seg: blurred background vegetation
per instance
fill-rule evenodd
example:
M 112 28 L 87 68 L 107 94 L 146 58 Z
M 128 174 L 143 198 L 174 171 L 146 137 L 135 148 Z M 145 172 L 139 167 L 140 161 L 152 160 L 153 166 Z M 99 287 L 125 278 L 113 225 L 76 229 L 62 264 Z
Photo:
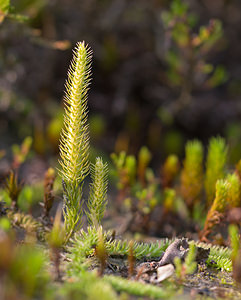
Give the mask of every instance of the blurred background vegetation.
M 106 153 L 125 151 L 131 154 L 137 154 L 142 145 L 146 145 L 152 154 L 152 166 L 157 168 L 168 154 L 176 154 L 183 157 L 185 142 L 189 139 L 197 138 L 205 144 L 212 135 L 223 135 L 231 146 L 230 163 L 238 163 L 241 147 L 240 132 L 241 64 L 240 50 L 241 20 L 241 2 L 237 0 L 190 1 L 140 0 L 50 0 L 1 0 L 0 23 L 0 147 L 2 159 L 0 165 L 1 174 L 8 169 L 11 155 L 20 159 L 29 140 L 21 147 L 13 144 L 20 145 L 27 136 L 32 138 L 32 146 L 30 164 L 22 170 L 24 179 L 31 182 L 36 177 L 42 177 L 47 167 L 55 162 L 58 149 L 59 133 L 62 125 L 64 86 L 69 62 L 72 56 L 71 49 L 77 41 L 85 40 L 93 50 L 93 78 L 89 98 L 91 142 L 94 149 Z

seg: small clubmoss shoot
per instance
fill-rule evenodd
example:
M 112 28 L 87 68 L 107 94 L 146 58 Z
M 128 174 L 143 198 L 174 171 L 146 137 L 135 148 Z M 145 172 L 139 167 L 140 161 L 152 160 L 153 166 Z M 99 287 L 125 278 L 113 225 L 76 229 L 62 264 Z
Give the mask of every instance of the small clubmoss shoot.
M 145 179 L 146 170 L 151 160 L 152 156 L 152 155 L 148 148 L 144 146 L 142 146 L 138 154 L 138 163 L 137 172 L 140 183 L 141 181 L 142 186 L 145 186 L 146 184 L 146 177 Z
M 165 161 L 161 171 L 162 186 L 165 188 L 167 187 L 171 187 L 172 184 L 175 178 L 178 173 L 179 169 L 179 160 L 177 156 L 175 155 L 169 155 Z
M 174 259 L 174 263 L 176 268 L 176 271 L 175 272 L 177 277 L 180 282 L 184 281 L 186 275 L 188 275 L 192 274 L 196 271 L 197 267 L 197 262 L 195 261 L 196 255 L 196 247 L 193 241 L 189 243 L 189 250 L 187 255 L 185 258 L 184 263 L 182 263 L 180 258 L 179 257 L 175 257 Z
M 187 205 L 191 212 L 192 212 L 194 204 L 200 202 L 200 196 L 203 184 L 203 149 L 202 145 L 198 140 L 194 140 L 187 143 L 185 150 L 186 154 L 184 162 L 184 166 L 181 175 L 181 193 Z
M 204 241 L 208 238 L 207 237 L 211 232 L 214 226 L 220 222 L 222 215 L 224 212 L 227 204 L 228 192 L 230 184 L 225 180 L 219 180 L 217 181 L 216 186 L 216 194 L 215 199 L 211 207 L 208 212 L 204 226 L 203 230 L 200 234 L 200 239 Z
M 104 164 L 101 158 L 97 156 L 95 165 L 91 165 L 91 174 L 92 182 L 90 185 L 90 193 L 88 203 L 88 208 L 87 217 L 88 215 L 89 224 L 96 227 L 96 228 L 100 226 L 103 217 L 107 202 L 107 183 L 108 185 L 107 176 L 108 170 L 107 168 L 107 164 Z
M 107 262 L 107 258 L 108 256 L 105 244 L 105 239 L 103 233 L 102 227 L 99 227 L 98 232 L 98 240 L 97 245 L 95 251 L 96 257 L 97 257 L 100 264 L 99 273 L 98 271 L 99 276 L 102 276 L 104 273 L 105 267 Z
M 228 174 L 226 178 L 230 186 L 228 192 L 228 200 L 227 198 L 228 204 L 231 208 L 236 207 L 240 207 L 241 199 L 241 192 L 240 188 L 241 186 L 239 178 L 237 174 L 235 173 L 231 174 Z
M 223 138 L 219 137 L 212 137 L 209 142 L 208 151 L 206 165 L 205 183 L 205 187 L 207 200 L 207 205 L 209 208 L 212 204 L 213 200 L 215 196 L 215 189 L 216 183 L 218 179 L 223 179 L 225 175 L 225 167 L 227 160 L 227 151 L 228 153 L 227 147 Z

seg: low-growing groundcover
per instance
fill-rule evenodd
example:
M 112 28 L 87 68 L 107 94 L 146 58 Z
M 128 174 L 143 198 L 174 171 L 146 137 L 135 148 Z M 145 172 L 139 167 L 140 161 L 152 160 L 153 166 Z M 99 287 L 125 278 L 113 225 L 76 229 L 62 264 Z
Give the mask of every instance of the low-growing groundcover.
M 175 183 L 180 167 L 178 158 L 174 156 L 168 157 L 161 171 L 162 193 L 152 170 L 148 168 L 151 156 L 147 148 L 142 148 L 137 159 L 133 156 L 122 153 L 112 155 L 118 180 L 119 197 L 118 202 L 124 211 L 131 215 L 131 224 L 145 224 L 141 231 L 147 230 L 152 223 L 155 210 L 161 207 L 162 222 L 168 222 L 168 216 L 175 220 L 180 212 L 178 226 L 186 218 L 187 223 L 196 223 L 197 230 L 192 233 L 197 242 L 189 242 L 185 239 L 159 239 L 151 244 L 116 238 L 114 231 L 107 231 L 101 226 L 107 202 L 107 182 L 108 166 L 99 156 L 92 165 L 89 161 L 89 130 L 87 116 L 87 96 L 90 80 L 91 50 L 83 42 L 76 45 L 66 84 L 64 124 L 60 141 L 60 162 L 59 173 L 62 181 L 63 199 L 63 209 L 58 208 L 53 221 L 49 214 L 54 199 L 53 186 L 56 175 L 52 168 L 47 171 L 44 182 L 44 192 L 43 211 L 41 217 L 35 218 L 30 214 L 22 211 L 19 199 L 23 202 L 28 200 L 33 190 L 24 188 L 18 181 L 17 174 L 19 165 L 26 154 L 26 147 L 18 148 L 18 154 L 22 159 L 8 175 L 5 186 L 1 193 L 0 212 L 0 299 L 127 299 L 135 296 L 140 297 L 161 299 L 206 297 L 239 299 L 241 296 L 239 288 L 240 278 L 240 248 L 238 227 L 233 225 L 228 228 L 232 249 L 205 243 L 210 240 L 224 244 L 225 240 L 218 235 L 218 230 L 227 237 L 227 226 L 218 228 L 223 220 L 234 224 L 233 212 L 237 214 L 236 223 L 239 223 L 240 191 L 240 162 L 236 167 L 236 172 L 227 175 L 225 169 L 227 157 L 227 148 L 223 139 L 218 137 L 210 140 L 204 174 L 203 161 L 203 147 L 199 141 L 190 141 L 186 147 L 186 154 L 181 172 L 179 189 L 175 188 Z M 90 172 L 91 178 L 88 200 L 84 207 L 83 185 L 86 177 Z M 204 187 L 206 191 L 207 199 L 205 205 L 201 202 Z M 83 230 L 84 214 L 88 219 L 88 227 Z M 167 267 L 171 275 L 161 279 L 166 273 Z M 185 229 L 181 228 L 183 237 Z M 62 214 L 64 221 L 62 225 Z

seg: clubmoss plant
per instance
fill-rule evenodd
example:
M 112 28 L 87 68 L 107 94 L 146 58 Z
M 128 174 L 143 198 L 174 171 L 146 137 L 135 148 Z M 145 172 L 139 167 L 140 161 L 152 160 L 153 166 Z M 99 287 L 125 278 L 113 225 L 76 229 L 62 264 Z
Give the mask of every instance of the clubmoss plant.
M 206 164 L 205 187 L 207 199 L 207 206 L 209 207 L 211 206 L 215 196 L 215 188 L 217 180 L 220 179 L 224 178 L 225 174 L 225 165 L 227 161 L 227 147 L 223 138 L 219 137 L 215 137 L 210 139 Z
M 101 158 L 97 156 L 95 165 L 91 165 L 91 172 L 92 182 L 90 186 L 90 193 L 88 203 L 88 210 L 87 214 L 89 222 L 89 224 L 96 227 L 96 228 L 100 226 L 104 213 L 107 202 L 107 174 L 108 170 L 107 168 L 107 164 L 104 164 Z
M 128 277 L 130 278 L 134 275 L 135 265 L 135 258 L 133 246 L 134 246 L 134 241 L 130 241 L 129 245 L 128 262 Z
M 191 241 L 189 245 L 189 250 L 187 256 L 186 255 L 183 265 L 180 258 L 179 257 L 175 257 L 174 259 L 174 263 L 176 268 L 175 272 L 178 279 L 182 282 L 185 278 L 186 275 L 193 274 L 195 271 L 197 267 L 197 262 L 195 261 L 196 255 L 196 247 L 194 243 L 194 241 Z
M 104 281 L 110 283 L 115 290 L 119 292 L 124 292 L 133 295 L 141 297 L 149 297 L 153 299 L 166 299 L 170 298 L 173 292 L 169 290 L 156 286 L 150 284 L 146 284 L 142 282 L 135 281 L 111 275 L 107 275 L 105 276 L 104 277 Z
M 126 151 L 122 151 L 117 155 L 116 153 L 112 153 L 111 158 L 113 162 L 116 169 L 114 172 L 116 176 L 118 179 L 117 183 L 117 187 L 119 191 L 119 194 L 117 200 L 119 204 L 122 204 L 123 200 L 128 196 L 130 191 L 130 187 L 135 184 L 136 180 L 136 174 L 137 170 L 136 163 L 136 158 L 132 155 L 126 155 Z
M 53 189 L 54 183 L 56 176 L 55 171 L 53 168 L 49 168 L 46 172 L 45 174 L 44 181 L 44 209 L 43 213 L 44 217 L 48 217 L 49 215 L 50 210 L 52 207 L 54 200 Z
M 12 171 L 10 171 L 8 178 L 7 177 L 5 185 L 7 193 L 10 198 L 12 202 L 11 205 L 13 209 L 18 209 L 18 205 L 17 201 L 21 191 L 22 191 L 23 187 L 23 184 L 18 182 L 18 176 L 16 172 Z
M 172 211 L 175 212 L 175 205 L 176 191 L 174 189 L 166 188 L 164 190 L 164 201 L 163 203 L 165 211 L 166 212 Z
M 62 130 L 60 141 L 60 163 L 61 167 L 60 174 L 63 180 L 64 194 L 64 209 L 63 209 L 65 229 L 67 236 L 66 240 L 68 240 L 75 230 L 79 229 L 81 225 L 81 205 L 83 181 L 89 172 L 89 137 L 87 119 L 87 93 L 90 82 L 91 50 L 86 46 L 84 42 L 78 42 L 74 51 L 73 58 L 70 66 L 66 83 L 65 106 L 64 126 Z
M 12 226 L 18 226 L 24 229 L 27 233 L 36 234 L 38 239 L 42 241 L 46 240 L 45 239 L 45 236 L 46 230 L 43 224 L 37 220 L 32 216 L 28 214 L 26 214 L 22 212 L 15 212 L 11 210 L 7 213 L 8 220 L 9 219 L 11 222 Z
M 227 200 L 230 207 L 238 207 L 240 206 L 241 198 L 241 193 L 240 189 L 241 185 L 240 182 L 238 175 L 235 173 L 231 174 L 228 174 L 226 178 L 229 183 L 228 198 Z
M 200 198 L 203 184 L 202 179 L 203 181 L 203 149 L 202 144 L 197 140 L 189 141 L 186 145 L 185 151 L 186 153 L 183 169 L 181 173 L 181 193 L 187 205 L 192 213 L 193 207 L 196 203 L 200 202 Z
M 214 267 L 225 271 L 230 272 L 232 271 L 232 265 L 231 256 L 232 250 L 229 248 L 216 245 L 209 244 L 201 242 L 197 242 L 196 245 L 196 246 L 201 247 L 205 249 L 210 249 L 210 253 L 208 258 L 207 263 L 210 267 Z
M 80 270 L 82 264 L 86 257 L 94 253 L 94 247 L 98 242 L 98 233 L 95 227 L 88 227 L 86 231 L 82 230 L 75 234 L 72 245 L 69 249 L 69 257 L 71 261 L 70 266 L 70 274 L 74 274 Z M 155 243 L 140 243 L 134 242 L 132 246 L 134 255 L 136 259 L 140 259 L 146 257 L 152 258 L 156 258 L 160 257 L 169 245 L 173 240 L 164 239 Z M 112 232 L 110 231 L 103 231 L 104 241 L 105 239 L 105 245 L 108 255 L 128 256 L 130 249 L 130 242 L 126 240 L 111 240 Z
M 203 241 L 207 241 L 207 237 L 211 232 L 214 225 L 219 224 L 226 207 L 227 203 L 228 193 L 230 185 L 227 180 L 221 180 L 221 179 L 217 181 L 216 186 L 216 196 L 214 201 L 211 207 L 208 212 L 204 226 L 203 230 L 200 234 L 200 239 Z
M 228 229 L 229 233 L 230 243 L 232 251 L 231 257 L 232 259 L 233 264 L 234 264 L 236 259 L 237 259 L 240 248 L 240 240 L 239 231 L 237 225 L 231 224 Z
M 162 184 L 163 188 L 171 187 L 173 182 L 175 178 L 178 173 L 179 169 L 179 161 L 177 156 L 175 155 L 169 155 L 165 161 L 161 171 L 161 176 Z
M 240 237 L 239 230 L 237 225 L 232 224 L 232 225 L 229 226 L 229 233 L 230 243 L 232 250 L 231 258 L 232 260 L 233 273 L 233 277 L 238 285 L 239 285 L 240 288 L 241 282 L 241 276 L 240 278 L 241 270 L 241 252 Z
M 106 250 L 105 241 L 104 234 L 103 236 L 103 231 L 102 227 L 99 227 L 98 230 L 98 241 L 95 250 L 95 254 L 98 260 L 100 265 L 98 274 L 100 275 L 98 276 L 102 276 L 104 272 L 106 266 L 108 254 Z
M 145 179 L 146 174 L 146 170 L 150 162 L 152 157 L 151 153 L 146 146 L 142 146 L 138 154 L 138 165 L 137 172 L 139 180 L 144 188 L 145 184 L 146 186 L 146 177 Z
M 48 243 L 51 249 L 51 258 L 54 264 L 56 275 L 56 279 L 60 280 L 61 277 L 60 272 L 60 251 L 65 239 L 65 234 L 63 226 L 62 228 L 61 217 L 61 212 L 60 207 L 59 207 L 56 213 L 54 222 L 53 227 L 51 231 L 47 236 Z
M 146 184 L 147 182 L 146 188 L 138 189 L 137 189 L 136 193 L 136 197 L 138 200 L 137 207 L 141 214 L 148 215 L 152 212 L 160 201 L 159 186 L 156 181 L 155 176 L 152 170 L 148 168 L 145 173 L 146 173 Z M 145 225 L 143 221 L 143 228 Z
M 110 283 L 97 276 L 96 272 L 81 271 L 76 277 L 72 278 L 68 281 L 64 282 L 64 284 L 59 286 L 57 290 L 57 295 L 56 299 L 60 299 L 77 300 L 82 299 L 91 300 L 95 299 L 112 300 L 118 300 L 120 299 L 117 294 L 112 287 Z
M 15 143 L 12 147 L 13 159 L 12 163 L 12 167 L 15 171 L 17 169 L 23 164 L 27 157 L 31 148 L 32 144 L 32 138 L 30 137 L 26 137 L 20 146 L 16 144 Z

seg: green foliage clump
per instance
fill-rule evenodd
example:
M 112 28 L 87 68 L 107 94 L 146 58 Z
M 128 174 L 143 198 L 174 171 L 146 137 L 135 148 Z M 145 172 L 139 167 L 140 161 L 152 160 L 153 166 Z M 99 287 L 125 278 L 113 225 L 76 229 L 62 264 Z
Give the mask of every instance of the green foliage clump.
M 111 240 L 112 232 L 108 231 L 107 232 L 103 231 L 103 236 L 105 243 L 105 247 L 108 255 L 128 256 L 131 246 L 136 259 L 140 259 L 146 257 L 153 258 L 160 257 L 172 241 L 167 239 L 154 243 L 136 243 L 138 242 L 131 243 L 126 240 L 116 240 L 118 239 Z M 88 227 L 87 231 L 82 230 L 74 235 L 74 237 L 72 240 L 72 246 L 69 247 L 69 254 L 71 262 L 70 265 L 70 274 L 76 274 L 80 270 L 81 270 L 86 257 L 91 256 L 94 252 L 94 246 L 96 246 L 98 242 L 98 230 L 94 227 Z
M 210 253 L 208 258 L 207 260 L 207 264 L 212 267 L 217 267 L 215 268 L 223 270 L 229 272 L 233 271 L 232 270 L 232 266 L 231 255 L 232 252 L 230 248 L 224 247 L 219 246 L 201 242 L 196 243 L 196 246 L 201 247 L 205 249 L 210 249 Z
M 107 164 L 104 164 L 101 158 L 97 157 L 95 165 L 92 165 L 91 172 L 92 182 L 90 186 L 90 193 L 89 197 L 88 206 L 89 211 L 87 213 L 89 224 L 96 227 L 100 226 L 101 220 L 103 217 L 107 201 Z
M 17 226 L 21 227 L 27 231 L 28 232 L 36 232 L 41 234 L 45 232 L 44 231 L 43 224 L 37 220 L 31 215 L 22 212 L 18 212 L 14 213 L 13 211 L 8 211 L 7 215 L 13 226 Z
M 137 208 L 142 214 L 150 214 L 159 201 L 158 188 L 158 184 L 154 174 L 152 170 L 148 166 L 152 156 L 148 148 L 144 146 L 140 150 L 138 154 L 138 160 L 132 155 L 128 155 L 123 151 L 118 155 L 114 153 L 110 155 L 115 166 L 115 170 L 114 171 L 117 176 L 117 187 L 119 190 L 119 194 L 117 200 L 122 203 L 125 199 L 125 206 L 133 209 L 133 210 Z M 135 205 L 134 197 L 138 199 L 137 205 Z
M 194 33 L 194 29 L 196 29 L 198 20 L 197 16 L 189 12 L 189 7 L 184 1 L 178 0 L 172 0 L 169 11 L 164 11 L 162 14 L 162 20 L 165 28 L 168 33 L 168 36 L 171 40 L 170 47 L 167 49 L 165 59 L 168 65 L 167 76 L 171 85 L 180 87 L 181 91 L 179 102 L 180 105 L 187 104 L 190 100 L 190 96 L 193 90 L 198 87 L 212 88 L 221 84 L 227 80 L 227 73 L 223 66 L 219 65 L 215 67 L 214 65 L 207 63 L 208 53 L 212 51 L 217 43 L 222 37 L 223 34 L 222 25 L 220 21 L 216 19 L 211 20 L 208 25 L 199 27 L 198 33 Z
M 111 300 L 115 300 L 119 299 L 119 298 L 109 282 L 97 276 L 96 272 L 90 272 L 82 270 L 77 277 L 72 278 L 71 282 L 65 282 L 57 291 L 57 299 L 66 299 L 77 300 L 82 299 L 91 300 L 96 299 Z
M 140 184 L 137 188 L 136 192 L 136 196 L 138 201 L 137 207 L 140 212 L 144 214 L 150 214 L 154 209 L 160 201 L 160 196 L 158 183 L 157 185 L 154 174 L 152 170 L 151 169 L 147 169 L 145 173 L 146 177 L 146 182 L 147 184 L 145 188 L 141 188 Z
M 0 240 L 0 261 L 1 283 L 1 298 L 6 299 L 35 299 L 44 297 L 44 294 L 50 281 L 50 277 L 46 270 L 47 258 L 44 254 L 42 249 L 32 244 L 17 245 L 13 238 L 13 232 L 6 233 L 0 230 L 1 239 Z
M 203 149 L 202 145 L 199 141 L 195 140 L 187 143 L 186 146 L 186 154 L 184 162 L 184 166 L 181 175 L 181 193 L 189 209 L 192 211 L 194 204 L 200 202 L 200 196 L 203 185 Z
M 1 0 L 0 5 L 0 25 L 3 22 L 6 17 L 13 19 L 19 22 L 22 22 L 28 20 L 28 17 L 24 16 L 25 15 L 18 14 L 14 12 L 14 8 L 15 7 L 11 6 L 10 0 Z
M 130 280 L 115 276 L 111 275 L 105 276 L 104 275 L 104 280 L 112 285 L 114 289 L 120 292 L 125 292 L 129 294 L 134 295 L 141 297 L 150 297 L 155 299 L 168 298 L 170 297 L 172 293 L 171 292 L 160 287 L 154 286 L 150 284 L 146 284 L 139 282 Z
M 118 154 L 113 153 L 111 154 L 111 158 L 116 168 L 116 174 L 119 180 L 118 185 L 117 183 L 117 188 L 125 193 L 127 192 L 128 188 L 135 183 L 136 177 L 136 158 L 132 155 L 128 155 L 123 151 Z
M 217 180 L 220 179 L 224 178 L 225 174 L 225 167 L 227 160 L 227 147 L 223 138 L 219 137 L 211 138 L 209 144 L 206 164 L 205 185 L 206 194 L 208 207 L 210 207 L 214 199 L 215 193 L 215 188 Z

